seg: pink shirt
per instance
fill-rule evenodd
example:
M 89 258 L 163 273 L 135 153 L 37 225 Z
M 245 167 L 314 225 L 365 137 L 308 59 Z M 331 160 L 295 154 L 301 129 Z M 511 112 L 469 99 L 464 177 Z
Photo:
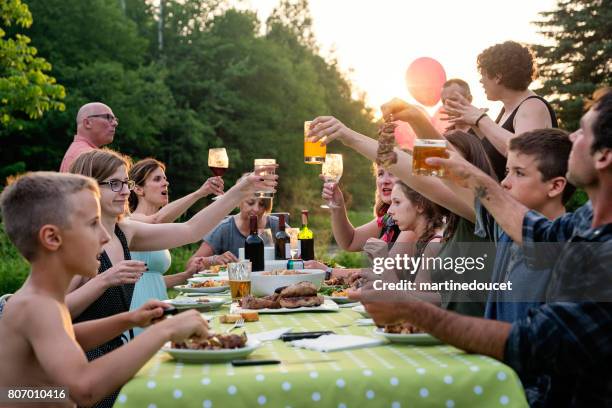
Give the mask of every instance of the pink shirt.
M 73 141 L 66 152 L 61 164 L 59 172 L 68 172 L 70 166 L 75 159 L 82 153 L 93 150 L 99 148 L 88 140 L 83 137 L 76 135 Z

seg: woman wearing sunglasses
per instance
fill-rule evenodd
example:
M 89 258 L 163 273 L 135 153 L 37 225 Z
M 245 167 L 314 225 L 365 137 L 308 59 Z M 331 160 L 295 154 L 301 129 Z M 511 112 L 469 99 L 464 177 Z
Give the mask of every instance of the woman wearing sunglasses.
M 97 180 L 100 187 L 101 222 L 112 237 L 99 256 L 100 264 L 98 276 L 90 280 L 78 277 L 71 282 L 66 300 L 74 322 L 79 322 L 102 318 L 124 312 L 129 310 L 135 283 L 146 269 L 144 262 L 130 260 L 130 251 L 155 251 L 172 248 L 195 242 L 211 230 L 243 199 L 252 195 L 256 190 L 275 189 L 277 175 L 257 176 L 250 174 L 242 178 L 218 200 L 199 212 L 186 222 L 151 224 L 135 221 L 125 217 L 130 189 L 134 188 L 135 183 L 127 178 L 131 163 L 129 158 L 109 149 L 100 149 L 81 154 L 70 167 L 70 172 L 88 176 Z M 122 337 L 117 337 L 100 346 L 87 352 L 88 359 L 93 360 L 121 346 L 123 342 Z M 118 391 L 99 402 L 99 406 L 112 406 Z

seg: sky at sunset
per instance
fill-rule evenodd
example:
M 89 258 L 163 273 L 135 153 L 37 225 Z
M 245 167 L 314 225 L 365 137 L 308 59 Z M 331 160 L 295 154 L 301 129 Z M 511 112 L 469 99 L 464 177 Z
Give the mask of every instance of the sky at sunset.
M 545 43 L 546 39 L 537 33 L 537 28 L 530 22 L 539 19 L 538 12 L 554 9 L 556 2 L 552 0 L 518 0 L 514 2 L 491 0 L 478 0 L 462 1 L 440 0 L 417 1 L 409 0 L 309 0 L 314 23 L 314 31 L 323 55 L 327 55 L 333 49 L 342 69 L 346 72 L 357 90 L 367 93 L 367 103 L 374 108 L 394 96 L 413 101 L 407 90 L 404 77 L 407 67 L 415 58 L 426 56 L 438 60 L 445 69 L 448 78 L 457 77 L 466 80 L 471 86 L 475 105 L 490 108 L 495 115 L 501 107 L 499 103 L 487 101 L 479 82 L 480 77 L 476 69 L 476 56 L 488 46 L 508 40 L 513 40 L 526 43 Z M 276 0 L 246 0 L 245 6 L 256 11 L 263 22 L 279 2 Z

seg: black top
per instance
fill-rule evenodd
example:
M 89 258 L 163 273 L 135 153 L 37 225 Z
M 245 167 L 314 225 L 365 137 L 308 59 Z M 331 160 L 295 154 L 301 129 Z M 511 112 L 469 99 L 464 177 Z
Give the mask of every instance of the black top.
M 506 157 L 499 152 L 487 138 L 483 138 L 482 141 L 483 146 L 487 154 L 499 181 L 501 181 L 505 177 Z M 551 105 L 543 98 L 537 95 L 531 95 L 523 100 L 513 111 L 501 126 L 502 128 L 507 130 L 512 133 L 515 133 L 514 124 L 514 119 L 520 107 L 526 100 L 534 98 L 541 100 L 546 106 L 550 115 L 552 127 L 557 129 L 558 125 L 556 115 Z M 505 112 L 503 107 L 495 121 L 498 125 Z
M 125 285 L 110 287 L 83 312 L 77 318 L 73 319 L 74 323 L 103 318 L 129 311 L 135 284 L 125 284 Z M 85 353 L 89 361 L 96 359 L 120 347 L 123 343 L 122 337 L 119 336 Z M 121 243 L 123 250 L 125 260 L 131 260 L 130 253 L 126 237 L 117 224 L 114 232 Z M 113 266 L 105 250 L 101 255 L 98 274 L 103 273 Z M 118 390 L 97 403 L 94 407 L 112 407 L 118 394 Z

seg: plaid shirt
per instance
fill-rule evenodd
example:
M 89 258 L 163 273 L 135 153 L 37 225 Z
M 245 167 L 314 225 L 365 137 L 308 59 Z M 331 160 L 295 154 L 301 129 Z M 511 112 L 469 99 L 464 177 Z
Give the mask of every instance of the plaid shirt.
M 532 406 L 562 407 L 597 407 L 612 406 L 612 383 L 610 371 L 612 364 L 612 303 L 603 302 L 601 296 L 609 296 L 612 279 L 612 223 L 591 229 L 592 207 L 589 203 L 572 214 L 568 214 L 551 221 L 533 211 L 528 212 L 523 221 L 523 237 L 525 254 L 529 262 L 537 262 L 542 260 L 542 245 L 535 246 L 537 242 L 565 242 L 562 247 L 546 246 L 545 251 L 556 251 L 552 279 L 547 294 L 551 302 L 529 311 L 528 316 L 514 323 L 506 344 L 504 360 L 517 372 L 524 384 L 528 400 Z

